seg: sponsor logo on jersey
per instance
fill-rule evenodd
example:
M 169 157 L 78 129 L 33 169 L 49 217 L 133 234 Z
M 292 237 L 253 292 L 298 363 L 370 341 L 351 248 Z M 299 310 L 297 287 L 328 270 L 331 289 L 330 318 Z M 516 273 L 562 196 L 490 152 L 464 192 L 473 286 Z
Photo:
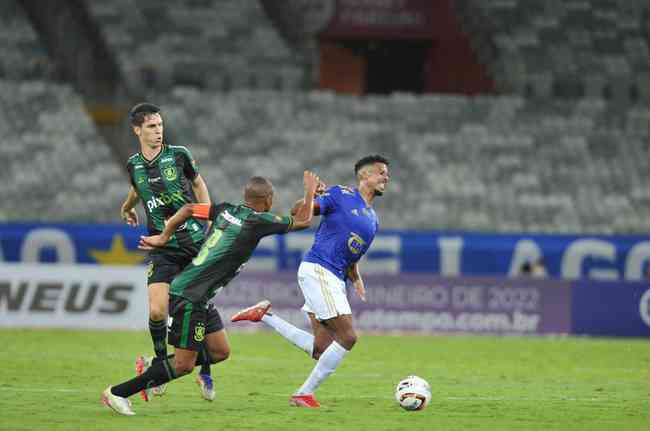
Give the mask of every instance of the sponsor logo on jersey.
M 232 224 L 242 227 L 242 221 L 232 215 L 226 210 L 222 214 L 225 219 Z
M 366 242 L 357 234 L 353 232 L 350 232 L 350 236 L 347 242 L 348 248 L 352 254 L 356 255 L 361 253 L 366 244 Z
M 160 181 L 161 179 L 161 177 L 156 177 L 152 178 L 149 178 L 148 181 L 150 183 L 155 183 Z
M 136 164 L 138 165 L 134 165 L 134 169 L 142 169 L 144 166 L 141 164 Z
M 177 177 L 177 171 L 175 167 L 173 166 L 168 166 L 170 167 L 165 167 L 162 172 L 164 176 L 167 181 L 172 181 L 176 179 Z
M 161 158 L 161 162 L 169 162 L 173 161 L 173 158 L 171 157 L 166 157 L 162 159 Z
M 179 191 L 174 191 L 172 192 L 162 192 L 159 196 L 155 196 L 148 200 L 146 203 L 148 210 L 150 211 L 161 206 L 168 205 L 175 201 L 179 202 L 184 202 L 183 194 Z
M 359 214 L 357 209 L 352 209 L 351 212 L 353 215 L 358 216 Z

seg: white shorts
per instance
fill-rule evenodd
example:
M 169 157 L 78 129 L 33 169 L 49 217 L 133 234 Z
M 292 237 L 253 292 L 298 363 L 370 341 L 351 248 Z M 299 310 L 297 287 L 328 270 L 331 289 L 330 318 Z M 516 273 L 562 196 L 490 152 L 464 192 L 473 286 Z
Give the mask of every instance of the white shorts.
M 298 272 L 298 283 L 303 295 L 305 299 L 305 303 L 302 310 L 308 313 L 313 313 L 318 320 L 326 320 L 341 315 L 351 315 L 351 309 L 347 297 L 345 282 L 337 277 L 330 271 L 322 266 L 311 262 L 302 262 L 299 267 Z

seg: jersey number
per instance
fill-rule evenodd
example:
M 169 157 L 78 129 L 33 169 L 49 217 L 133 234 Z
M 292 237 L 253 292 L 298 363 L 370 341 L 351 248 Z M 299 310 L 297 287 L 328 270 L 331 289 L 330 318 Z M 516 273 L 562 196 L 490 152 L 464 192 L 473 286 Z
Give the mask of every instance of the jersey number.
M 210 250 L 217 244 L 223 233 L 223 231 L 219 229 L 215 229 L 208 239 L 204 244 L 197 255 L 191 262 L 196 266 L 201 265 L 206 259 L 208 255 Z

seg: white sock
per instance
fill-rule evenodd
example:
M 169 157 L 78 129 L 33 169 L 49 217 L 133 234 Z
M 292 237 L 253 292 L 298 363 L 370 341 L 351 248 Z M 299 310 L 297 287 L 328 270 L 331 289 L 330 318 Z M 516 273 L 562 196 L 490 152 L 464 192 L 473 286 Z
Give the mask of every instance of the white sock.
M 298 328 L 274 314 L 270 315 L 265 313 L 261 320 L 276 331 L 283 337 L 305 352 L 311 357 L 313 352 L 314 336 L 311 334 Z
M 297 394 L 313 394 L 323 381 L 332 374 L 349 351 L 347 350 L 335 341 L 334 340 L 322 354 L 310 375 L 304 383 L 296 393 Z

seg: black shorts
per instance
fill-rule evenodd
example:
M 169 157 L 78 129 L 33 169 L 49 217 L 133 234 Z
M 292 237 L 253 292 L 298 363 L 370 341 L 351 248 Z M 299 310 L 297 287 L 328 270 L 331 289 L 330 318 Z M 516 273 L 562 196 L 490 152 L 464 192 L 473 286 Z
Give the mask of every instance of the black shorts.
M 200 304 L 192 303 L 184 298 L 173 295 L 170 295 L 169 307 L 171 320 L 171 326 L 168 335 L 168 343 L 178 348 L 195 351 L 199 351 L 206 336 L 211 333 L 224 329 L 223 323 L 219 313 L 212 303 L 204 304 Z
M 166 249 L 156 250 L 150 253 L 147 259 L 148 263 L 147 272 L 147 284 L 160 283 L 165 283 L 170 284 L 174 277 L 180 273 L 191 261 L 199 250 L 197 249 L 170 250 Z

